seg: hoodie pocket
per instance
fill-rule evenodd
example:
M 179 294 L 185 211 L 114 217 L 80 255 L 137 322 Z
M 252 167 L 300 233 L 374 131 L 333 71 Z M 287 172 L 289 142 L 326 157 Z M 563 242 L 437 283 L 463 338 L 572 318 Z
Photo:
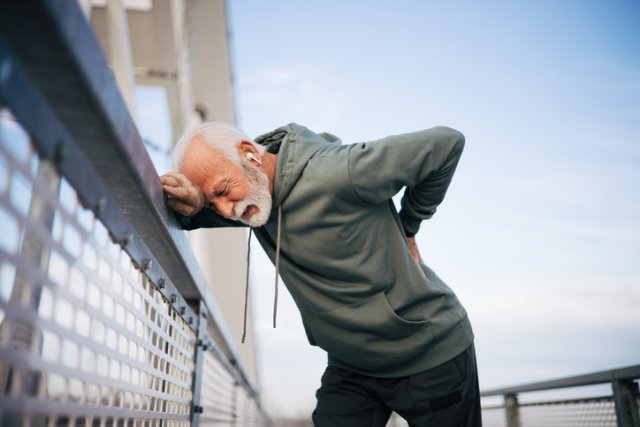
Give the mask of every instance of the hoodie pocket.
M 304 321 L 310 341 L 324 349 L 332 356 L 346 363 L 365 370 L 390 369 L 408 362 L 423 352 L 431 341 L 433 337 L 430 320 L 411 321 L 401 318 L 391 307 L 385 294 L 381 292 L 352 304 L 325 312 L 304 311 Z

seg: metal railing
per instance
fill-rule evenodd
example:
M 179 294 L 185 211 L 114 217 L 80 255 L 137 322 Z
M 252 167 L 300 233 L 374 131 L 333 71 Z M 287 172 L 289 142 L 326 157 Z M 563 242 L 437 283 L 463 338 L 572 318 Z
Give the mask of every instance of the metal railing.
M 502 395 L 503 403 L 496 405 L 483 405 L 482 409 L 483 423 L 485 427 L 565 426 L 588 427 L 640 427 L 639 409 L 640 405 L 640 395 L 636 380 L 640 378 L 640 365 L 548 381 L 484 391 L 480 394 L 484 398 Z M 589 386 L 609 383 L 613 389 L 611 395 L 574 399 L 553 400 L 523 403 L 519 402 L 519 396 L 525 393 Z
M 160 183 L 93 33 L 75 1 L 27 0 L 3 2 L 0 6 L 0 278 L 0 425 L 164 426 L 209 425 L 259 426 L 269 423 L 260 406 L 258 390 L 247 373 L 184 235 L 165 207 Z

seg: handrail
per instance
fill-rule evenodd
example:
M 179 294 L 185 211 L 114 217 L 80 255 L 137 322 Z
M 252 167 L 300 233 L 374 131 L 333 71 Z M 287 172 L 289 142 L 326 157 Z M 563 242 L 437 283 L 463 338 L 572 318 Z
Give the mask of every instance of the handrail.
M 485 397 L 489 396 L 502 395 L 545 390 L 584 386 L 600 384 L 623 380 L 631 380 L 640 378 L 640 364 L 630 366 L 592 373 L 569 377 L 514 386 L 493 389 L 482 391 L 481 396 Z
M 40 91 L 82 152 L 109 188 L 121 189 L 112 195 L 131 224 L 144 238 L 147 245 L 159 262 L 166 267 L 168 275 L 187 299 L 204 299 L 219 326 L 225 323 L 191 250 L 186 237 L 166 208 L 159 179 L 135 125 L 129 113 L 95 35 L 75 1 L 27 0 L 18 2 L 5 2 L 0 15 L 0 32 L 12 53 L 37 84 Z M 227 356 L 241 365 L 239 354 L 224 326 L 216 331 L 224 344 Z M 118 239 L 127 239 L 124 232 Z
M 483 406 L 483 411 L 503 410 L 507 427 L 522 427 L 520 407 L 525 406 L 530 407 L 534 406 L 567 405 L 584 404 L 590 402 L 607 402 L 611 404 L 612 415 L 616 421 L 618 427 L 640 427 L 639 404 L 640 394 L 636 380 L 640 378 L 640 364 L 626 367 L 545 381 L 481 391 L 481 397 L 502 396 L 504 400 L 504 404 L 500 406 Z M 547 390 L 554 390 L 566 388 L 587 386 L 607 383 L 611 384 L 613 396 L 600 397 L 589 399 L 577 399 L 550 402 L 528 403 L 522 406 L 518 401 L 518 395 L 522 393 Z
M 74 188 L 83 203 L 107 228 L 113 241 L 121 245 L 175 311 L 198 335 L 196 364 L 201 365 L 203 354 L 208 349 L 255 401 L 259 408 L 258 388 L 248 373 L 231 338 L 220 310 L 191 250 L 186 236 L 166 207 L 159 179 L 136 127 L 130 116 L 93 31 L 75 1 L 26 0 L 4 3 L 0 7 L 0 101 L 7 105 L 28 131 L 41 156 L 51 161 Z M 194 398 L 192 412 L 203 412 Z M 211 326 L 212 334 L 207 333 L 207 325 Z

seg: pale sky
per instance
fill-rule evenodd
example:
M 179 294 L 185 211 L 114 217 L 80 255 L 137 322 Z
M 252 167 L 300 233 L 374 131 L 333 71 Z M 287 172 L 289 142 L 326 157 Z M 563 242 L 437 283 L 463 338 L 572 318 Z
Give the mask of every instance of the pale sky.
M 426 261 L 456 292 L 468 311 L 475 331 L 481 389 L 486 389 L 640 364 L 640 70 L 640 4 L 637 0 L 490 2 L 454 1 L 283 1 L 229 0 L 232 52 L 239 126 L 252 137 L 292 121 L 340 136 L 346 144 L 445 124 L 464 132 L 467 144 L 449 192 L 434 218 L 423 225 L 416 239 Z M 282 285 L 277 330 L 271 327 L 274 268 L 260 249 L 252 251 L 252 281 L 262 389 L 267 409 L 275 414 L 308 415 L 316 404 L 314 394 L 327 361 L 324 352 L 308 345 L 297 310 Z

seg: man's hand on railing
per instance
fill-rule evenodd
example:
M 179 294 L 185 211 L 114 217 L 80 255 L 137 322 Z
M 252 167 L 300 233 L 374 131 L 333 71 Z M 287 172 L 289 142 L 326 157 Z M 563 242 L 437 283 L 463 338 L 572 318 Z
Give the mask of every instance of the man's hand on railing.
M 167 196 L 166 202 L 167 206 L 180 213 L 186 216 L 192 216 L 198 213 L 204 205 L 205 199 L 204 195 L 201 189 L 190 181 L 185 175 L 175 172 L 170 172 L 160 177 L 164 191 Z

